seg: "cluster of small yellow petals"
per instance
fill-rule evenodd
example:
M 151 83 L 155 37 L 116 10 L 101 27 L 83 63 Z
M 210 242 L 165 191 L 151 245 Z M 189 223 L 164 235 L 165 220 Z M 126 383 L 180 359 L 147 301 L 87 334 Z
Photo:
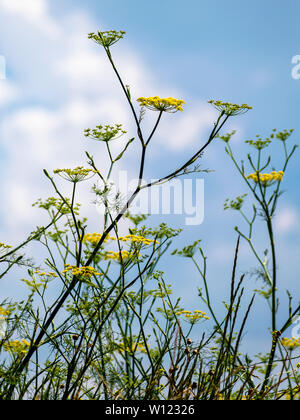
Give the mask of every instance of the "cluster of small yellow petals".
M 183 310 L 176 313 L 177 316 L 183 315 L 186 319 L 188 321 L 192 323 L 198 322 L 199 321 L 203 319 L 205 320 L 209 320 L 210 319 L 205 312 L 199 310 L 191 311 Z
M 3 344 L 5 345 L 3 346 L 5 351 L 10 352 L 17 355 L 26 354 L 29 347 L 30 347 L 30 343 L 26 340 L 22 340 L 20 341 L 18 340 L 14 340 Z
M 208 103 L 212 104 L 214 107 L 224 114 L 228 116 L 232 116 L 239 115 L 243 114 L 252 109 L 252 107 L 246 104 L 239 105 L 226 102 L 210 100 Z
M 143 237 L 143 236 L 138 235 L 134 235 L 130 234 L 131 235 L 127 235 L 124 237 L 120 237 L 119 240 L 124 242 L 128 242 L 129 241 L 135 244 L 139 244 L 150 245 L 154 243 L 158 244 L 158 241 Z
M 161 98 L 157 96 L 153 97 L 151 97 L 145 98 L 146 97 L 141 97 L 137 99 L 137 102 L 139 102 L 141 107 L 145 107 L 151 110 L 163 112 L 168 112 L 173 113 L 179 111 L 183 111 L 183 109 L 182 105 L 185 104 L 185 101 L 176 99 L 171 97 L 167 98 Z
M 293 337 L 291 338 L 284 338 L 281 340 L 281 344 L 285 347 L 291 350 L 295 349 L 296 348 L 300 347 L 300 338 L 297 338 Z
M 1 307 L 0 308 L 0 318 L 3 317 L 8 316 L 10 313 L 10 311 L 5 309 Z
M 54 272 L 49 272 L 49 273 L 42 271 L 38 270 L 37 269 L 34 273 L 41 277 L 53 278 L 53 277 L 55 278 L 59 276 Z
M 126 250 L 122 250 L 121 252 L 117 252 L 109 251 L 105 253 L 104 258 L 106 260 L 115 260 L 117 261 L 126 260 L 130 259 L 134 257 L 140 256 L 140 254 L 138 253 L 133 254 Z
M 119 237 L 118 240 L 122 242 L 130 242 L 136 244 L 150 245 L 155 243 L 158 244 L 158 241 L 143 237 L 143 236 L 130 234 L 123 237 Z M 95 246 L 98 244 L 101 239 L 103 235 L 99 233 L 94 233 L 92 234 L 86 234 L 83 239 L 83 242 L 86 243 L 88 242 Z M 103 242 L 106 243 L 111 240 L 111 241 L 115 241 L 118 239 L 115 237 L 111 236 L 108 234 Z
M 94 275 L 98 275 L 102 274 L 98 272 L 92 267 L 88 266 L 80 267 L 68 265 L 66 265 L 64 270 L 61 272 L 64 274 L 71 272 L 73 276 L 79 276 L 83 277 L 90 278 Z
M 63 178 L 67 180 L 75 183 L 80 182 L 89 178 L 90 178 L 95 175 L 98 171 L 91 169 L 87 169 L 81 166 L 79 166 L 74 169 L 58 169 L 54 170 L 54 174 L 57 174 Z
M 95 246 L 98 244 L 101 239 L 103 235 L 98 233 L 94 233 L 92 234 L 86 234 L 83 239 L 84 244 L 85 243 L 88 242 Z M 110 240 L 115 240 L 115 238 L 110 236 L 109 234 L 105 237 L 104 243 L 106 243 Z
M 258 183 L 260 181 L 263 185 L 267 185 L 274 181 L 276 181 L 281 182 L 283 177 L 284 173 L 283 171 L 277 171 L 279 172 L 273 171 L 269 174 L 254 173 L 247 176 L 247 179 L 251 179 L 256 183 Z

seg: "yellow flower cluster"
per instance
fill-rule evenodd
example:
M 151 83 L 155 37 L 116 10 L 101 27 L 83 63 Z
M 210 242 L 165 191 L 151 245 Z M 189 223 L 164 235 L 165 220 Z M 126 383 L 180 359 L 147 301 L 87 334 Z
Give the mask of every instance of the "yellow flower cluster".
M 3 344 L 5 345 L 3 346 L 5 351 L 10 352 L 17 355 L 26 354 L 29 347 L 30 347 L 30 343 L 26 340 L 24 340 L 24 339 L 20 341 L 18 340 L 11 341 Z
M 148 245 L 155 243 L 158 244 L 158 241 L 143 237 L 144 236 L 130 234 L 119 238 L 119 241 L 124 242 L 131 242 L 135 244 L 139 244 Z M 96 246 L 101 239 L 102 235 L 98 233 L 94 233 L 92 234 L 86 234 L 83 239 L 84 243 L 88 242 L 92 244 L 94 246 Z M 114 237 L 113 237 L 108 234 L 104 241 L 106 244 L 109 240 L 113 241 L 118 240 Z
M 296 348 L 300 347 L 300 338 L 297 338 L 293 337 L 291 338 L 283 338 L 281 341 L 281 343 L 282 345 L 290 350 L 292 350 Z
M 246 104 L 239 105 L 226 102 L 210 100 L 208 103 L 212 104 L 214 107 L 224 114 L 228 116 L 232 116 L 239 115 L 246 113 L 247 111 L 252 109 L 252 107 Z
M 2 307 L 0 307 L 0 318 L 3 317 L 8 316 L 10 313 L 10 311 L 5 309 Z
M 199 310 L 191 311 L 183 310 L 176 313 L 177 316 L 183 315 L 186 319 L 188 321 L 192 323 L 195 323 L 203 319 L 205 320 L 209 320 L 210 319 L 205 312 Z
M 102 235 L 98 233 L 95 233 L 91 234 L 86 234 L 83 239 L 84 244 L 85 243 L 88 242 L 95 246 L 98 244 L 101 239 L 103 235 Z M 110 236 L 111 235 L 107 235 L 107 236 L 104 241 L 104 243 L 106 243 L 110 240 L 115 240 L 115 238 Z
M 133 257 L 141 256 L 140 255 L 140 253 L 137 253 L 133 254 L 126 250 L 122 250 L 124 251 L 118 252 L 109 251 L 104 255 L 104 259 L 107 260 L 117 260 L 115 261 L 127 260 Z
M 247 179 L 251 179 L 256 183 L 260 182 L 259 181 L 264 185 L 266 186 L 267 185 L 274 181 L 276 181 L 281 182 L 283 177 L 284 173 L 283 171 L 277 171 L 279 172 L 273 171 L 269 174 L 254 173 L 247 176 Z
M 101 275 L 101 273 L 97 272 L 93 267 L 87 266 L 82 267 L 72 266 L 68 264 L 62 272 L 64 274 L 65 274 L 71 271 L 72 275 L 74 276 L 78 276 L 90 278 L 94 275 Z
M 130 234 L 131 235 L 127 235 L 124 237 L 118 238 L 121 240 L 119 241 L 127 242 L 129 241 L 136 244 L 140 244 L 149 245 L 154 243 L 158 244 L 158 241 L 143 237 L 143 236 L 138 235 L 134 235 Z
M 95 175 L 98 171 L 91 169 L 87 169 L 81 166 L 79 166 L 74 169 L 58 169 L 54 170 L 54 174 L 57 174 L 62 177 L 62 178 L 71 182 L 77 183 L 87 179 L 90 178 Z
M 51 272 L 47 273 L 43 271 L 38 270 L 37 269 L 34 273 L 41 277 L 54 278 L 58 277 L 58 276 L 55 272 Z
M 185 104 L 185 101 L 172 98 L 173 97 L 165 98 L 161 98 L 157 96 L 153 97 L 151 97 L 145 98 L 146 97 L 141 97 L 137 99 L 137 102 L 139 102 L 141 107 L 145 107 L 151 110 L 163 112 L 168 112 L 173 113 L 179 111 L 183 111 L 183 109 L 182 105 Z

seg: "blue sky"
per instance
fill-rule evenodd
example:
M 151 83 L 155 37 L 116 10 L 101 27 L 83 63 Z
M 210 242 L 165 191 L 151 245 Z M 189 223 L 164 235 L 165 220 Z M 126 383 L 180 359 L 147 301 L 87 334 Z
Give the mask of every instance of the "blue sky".
M 272 129 L 295 128 L 291 143 L 298 143 L 299 123 L 300 81 L 292 78 L 292 57 L 300 53 L 299 1 L 257 0 L 250 2 L 209 0 L 165 0 L 145 2 L 133 0 L 88 1 L 66 0 L 0 0 L 0 54 L 5 56 L 7 63 L 7 80 L 0 82 L 0 162 L 2 175 L 0 185 L 2 197 L 0 232 L 6 242 L 16 242 L 44 220 L 30 206 L 40 196 L 51 195 L 51 189 L 42 175 L 42 169 L 84 163 L 84 151 L 87 147 L 82 136 L 83 128 L 104 122 L 123 122 L 129 129 L 133 128 L 124 100 L 120 95 L 117 84 L 101 50 L 86 39 L 89 31 L 114 29 L 127 31 L 126 39 L 116 46 L 113 52 L 122 73 L 130 85 L 135 96 L 164 95 L 182 97 L 187 103 L 184 114 L 165 115 L 159 133 L 152 146 L 146 169 L 147 178 L 159 177 L 189 157 L 208 133 L 216 114 L 205 102 L 212 98 L 253 105 L 253 111 L 231 120 L 226 131 L 238 130 L 234 148 L 239 157 L 246 154 L 243 140 L 252 138 L 257 134 L 268 135 Z M 223 212 L 223 202 L 228 197 L 233 198 L 245 191 L 220 143 L 215 142 L 201 161 L 204 167 L 215 171 L 205 176 L 205 222 L 198 227 L 186 227 L 176 247 L 201 238 L 208 256 L 210 284 L 220 308 L 227 295 L 230 271 L 236 236 L 232 227 L 243 222 L 233 213 Z M 287 189 L 275 222 L 279 255 L 279 270 L 282 289 L 289 288 L 297 295 L 299 291 L 296 273 L 298 269 L 300 221 L 299 174 L 299 157 L 297 152 L 285 180 Z M 199 284 L 193 268 L 189 262 L 172 257 L 165 260 L 166 274 L 185 303 L 197 309 L 196 289 Z M 254 348 L 260 340 L 269 321 L 265 305 L 259 298 L 247 337 Z M 255 264 L 243 243 L 240 272 L 252 269 Z M 154 217 L 150 221 L 154 224 L 164 220 L 177 227 L 185 227 L 182 216 Z M 129 165 L 131 176 L 136 156 L 130 153 L 122 169 Z M 262 251 L 268 244 L 263 242 L 263 231 L 259 230 L 257 236 Z M 258 285 L 248 276 L 247 285 L 249 292 Z M 83 199 L 90 200 L 89 188 L 81 192 Z M 277 145 L 273 148 L 276 161 L 281 157 Z M 5 284 L 3 290 L 13 294 L 13 287 Z M 259 329 L 257 323 L 262 317 L 267 321 Z M 95 145 L 89 145 L 89 152 L 98 153 Z M 97 224 L 97 213 L 92 213 L 91 220 Z

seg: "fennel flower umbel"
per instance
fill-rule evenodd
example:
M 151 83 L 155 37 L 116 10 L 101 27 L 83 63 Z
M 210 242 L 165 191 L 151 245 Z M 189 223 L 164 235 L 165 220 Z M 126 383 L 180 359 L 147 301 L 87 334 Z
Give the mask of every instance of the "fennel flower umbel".
M 251 179 L 252 180 L 256 183 L 260 182 L 262 185 L 266 186 L 270 185 L 273 181 L 276 181 L 281 182 L 283 177 L 284 173 L 283 171 L 277 171 L 279 172 L 273 171 L 270 174 L 254 173 L 247 176 L 247 179 Z
M 87 169 L 81 166 L 79 166 L 74 169 L 58 169 L 54 170 L 54 174 L 56 174 L 60 176 L 64 179 L 71 182 L 77 183 L 88 179 L 94 176 L 98 171 L 91 169 Z
M 145 98 L 146 97 L 141 97 L 137 99 L 141 107 L 144 107 L 154 111 L 156 111 L 174 113 L 178 111 L 183 111 L 183 109 L 182 105 L 185 104 L 185 101 L 177 99 L 171 97 L 167 98 L 161 98 L 157 96 L 153 96 L 155 97 L 151 97 Z

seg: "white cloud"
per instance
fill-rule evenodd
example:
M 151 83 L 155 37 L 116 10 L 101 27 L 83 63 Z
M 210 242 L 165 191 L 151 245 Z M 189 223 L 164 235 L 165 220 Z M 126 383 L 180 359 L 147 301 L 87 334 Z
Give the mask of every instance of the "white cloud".
M 0 0 L 0 6 L 11 13 L 20 14 L 27 19 L 34 20 L 40 18 L 45 15 L 47 7 L 47 3 L 43 0 Z
M 17 167 L 17 170 L 22 170 L 22 166 L 30 165 L 30 161 L 24 158 L 32 159 L 32 163 L 45 163 L 48 159 L 54 155 L 56 142 L 53 142 L 54 134 L 58 127 L 59 121 L 54 114 L 41 107 L 37 108 L 29 108 L 23 109 L 14 113 L 5 119 L 2 126 L 3 140 L 3 145 L 10 156 L 15 162 L 19 159 L 23 161 L 23 165 Z
M 69 54 L 59 60 L 56 64 L 56 68 L 58 75 L 65 79 L 67 84 L 74 90 L 77 92 L 82 91 L 86 93 L 93 91 L 98 92 L 99 83 L 102 90 L 106 88 L 107 90 L 111 89 L 111 85 L 114 81 L 112 72 L 108 65 L 106 58 L 103 54 L 96 53 L 95 50 L 79 49 L 75 47 L 74 50 L 69 51 Z
M 291 207 L 286 207 L 281 210 L 278 210 L 278 214 L 276 215 L 275 222 L 275 228 L 278 234 L 287 234 L 291 232 L 299 226 L 299 215 L 297 211 L 293 208 Z
M 203 137 L 208 129 L 211 128 L 215 117 L 215 112 L 208 104 L 201 103 L 190 104 L 190 108 L 186 110 L 183 114 L 178 114 L 171 124 L 165 124 L 160 131 L 160 135 L 163 143 L 166 148 L 176 151 L 184 150 L 186 147 L 196 142 L 203 143 Z
M 45 32 L 49 35 L 53 35 L 57 34 L 57 26 L 52 19 L 48 16 L 48 4 L 47 0 L 0 0 L 0 9 L 8 14 L 13 16 L 18 17 L 28 23 L 36 25 L 41 31 Z

